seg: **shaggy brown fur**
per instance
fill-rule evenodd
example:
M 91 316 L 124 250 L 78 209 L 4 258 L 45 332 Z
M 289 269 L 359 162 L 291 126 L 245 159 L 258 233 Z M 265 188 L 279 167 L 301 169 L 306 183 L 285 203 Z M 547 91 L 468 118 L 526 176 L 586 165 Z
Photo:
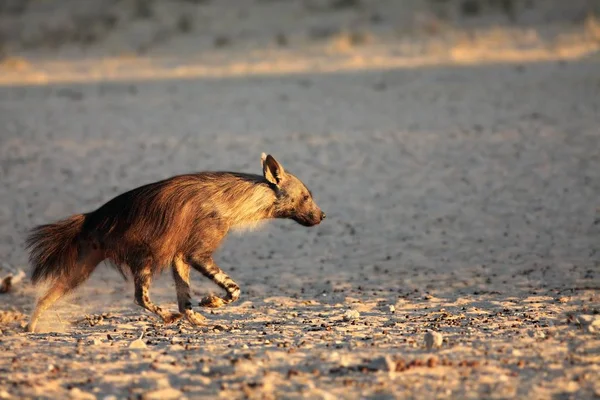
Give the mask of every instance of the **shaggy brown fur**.
M 184 316 L 193 324 L 200 324 L 204 318 L 192 310 L 189 282 L 189 271 L 193 268 L 212 280 L 227 292 L 226 297 L 208 296 L 199 303 L 203 306 L 217 307 L 236 300 L 240 294 L 239 286 L 218 267 L 211 257 L 229 230 L 273 218 L 288 218 L 306 226 L 318 225 L 326 216 L 313 200 L 311 193 L 300 180 L 288 172 L 271 156 L 262 154 L 263 175 L 228 172 L 205 172 L 177 176 L 137 188 L 116 197 L 90 213 L 75 215 L 59 222 L 34 227 L 27 239 L 27 246 L 30 250 L 30 261 L 33 267 L 32 280 L 34 284 L 46 280 L 51 281 L 50 290 L 38 301 L 27 329 L 33 333 L 39 316 L 58 299 L 85 281 L 101 261 L 108 260 L 126 277 L 128 270 L 134 277 L 136 303 L 159 316 L 168 323 Z M 179 313 L 166 312 L 151 302 L 148 292 L 152 277 L 171 266 L 177 290 Z

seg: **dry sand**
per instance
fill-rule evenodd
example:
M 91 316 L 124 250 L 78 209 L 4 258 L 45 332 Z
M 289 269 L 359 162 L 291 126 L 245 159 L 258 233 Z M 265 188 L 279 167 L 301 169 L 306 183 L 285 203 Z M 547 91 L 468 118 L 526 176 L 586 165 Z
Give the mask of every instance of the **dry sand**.
M 11 268 L 29 269 L 21 240 L 29 227 L 95 208 L 119 192 L 178 173 L 209 169 L 260 172 L 260 152 L 270 152 L 306 183 L 329 218 L 319 227 L 308 229 L 288 221 L 276 221 L 253 233 L 230 236 L 215 258 L 242 287 L 240 302 L 214 311 L 200 310 L 209 320 L 201 330 L 182 322 L 166 326 L 133 303 L 133 288 L 108 267 L 100 266 L 86 285 L 45 314 L 38 334 L 22 332 L 37 295 L 27 280 L 0 297 L 0 398 L 313 398 L 318 399 L 473 398 L 585 399 L 600 396 L 600 224 L 593 224 L 600 215 L 600 28 L 593 18 L 582 24 L 547 23 L 539 18 L 519 26 L 456 28 L 420 11 L 418 1 L 409 2 L 415 26 L 401 33 L 385 19 L 399 13 L 393 2 L 376 2 L 361 11 L 346 9 L 290 17 L 298 2 L 257 2 L 259 6 L 235 13 L 231 3 L 169 6 L 175 16 L 192 7 L 207 7 L 212 18 L 233 15 L 246 22 L 225 40 L 217 22 L 142 48 L 129 42 L 132 27 L 121 24 L 100 41 L 85 46 L 19 47 L 17 37 L 6 46 L 11 52 L 0 67 L 0 263 L 0 279 Z M 154 301 L 175 310 L 175 288 L 168 273 L 153 285 Z M 323 32 L 323 27 L 342 27 L 346 21 L 361 21 L 360 34 Z M 197 299 L 216 288 L 196 274 L 192 281 Z M 443 334 L 441 347 L 426 348 L 424 338 L 429 329 Z M 161 30 L 156 17 L 147 29 Z M 321 29 L 293 42 L 316 25 Z

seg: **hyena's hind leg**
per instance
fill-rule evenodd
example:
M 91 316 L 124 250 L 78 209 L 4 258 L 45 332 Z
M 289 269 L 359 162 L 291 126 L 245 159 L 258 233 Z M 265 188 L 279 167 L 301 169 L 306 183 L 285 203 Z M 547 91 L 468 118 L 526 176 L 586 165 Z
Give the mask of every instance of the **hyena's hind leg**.
M 78 261 L 77 265 L 70 271 L 69 275 L 62 276 L 54 280 L 52 284 L 45 294 L 37 301 L 36 305 L 26 329 L 27 332 L 34 332 L 40 317 L 45 311 L 66 294 L 72 291 L 88 279 L 97 266 L 104 258 L 100 251 L 95 251 L 90 253 L 82 259 Z
M 206 296 L 200 301 L 199 305 L 201 306 L 214 308 L 223 306 L 237 300 L 240 295 L 240 287 L 226 274 L 219 268 L 212 258 L 206 258 L 202 259 L 192 259 L 191 262 L 192 267 L 210 279 L 221 288 L 225 290 L 227 294 L 224 298 L 213 295 Z
M 189 281 L 190 265 L 185 262 L 181 256 L 177 256 L 174 260 L 172 266 L 172 272 L 176 287 L 179 312 L 184 314 L 188 321 L 194 325 L 202 325 L 205 319 L 202 315 L 192 310 L 192 307 Z
M 183 314 L 166 311 L 152 302 L 149 295 L 149 288 L 151 284 L 152 278 L 151 274 L 144 270 L 138 270 L 134 272 L 135 300 L 136 304 L 157 315 L 167 324 L 174 322 L 181 318 Z
M 34 310 L 30 318 L 30 320 L 26 328 L 26 332 L 35 332 L 38 320 L 43 313 L 57 301 L 66 294 L 69 290 L 68 283 L 60 279 L 55 282 L 54 281 L 52 285 L 47 291 L 37 302 Z

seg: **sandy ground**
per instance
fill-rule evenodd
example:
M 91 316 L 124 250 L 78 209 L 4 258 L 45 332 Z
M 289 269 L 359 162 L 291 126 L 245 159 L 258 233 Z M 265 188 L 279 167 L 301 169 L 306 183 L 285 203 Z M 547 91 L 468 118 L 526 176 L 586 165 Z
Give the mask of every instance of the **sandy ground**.
M 174 174 L 206 169 L 260 172 L 260 153 L 270 152 L 306 183 L 329 218 L 311 230 L 285 220 L 270 223 L 257 232 L 229 236 L 216 260 L 243 288 L 239 302 L 215 311 L 200 310 L 208 319 L 207 326 L 197 330 L 184 322 L 166 326 L 134 304 L 132 284 L 102 265 L 84 287 L 45 314 L 38 334 L 22 332 L 37 294 L 27 280 L 0 297 L 0 398 L 309 398 L 313 399 L 478 398 L 582 399 L 600 397 L 600 224 L 593 224 L 600 216 L 600 30 L 595 22 L 518 26 L 467 30 L 448 27 L 424 13 L 414 29 L 395 36 L 393 27 L 360 28 L 364 35 L 317 32 L 293 43 L 305 26 L 343 26 L 342 21 L 383 21 L 396 8 L 359 11 L 345 9 L 289 18 L 291 2 L 264 2 L 246 15 L 248 27 L 223 40 L 218 24 L 188 33 L 142 49 L 127 41 L 131 32 L 123 27 L 85 48 L 71 44 L 57 49 L 10 46 L 11 54 L 0 66 L 0 273 L 29 268 L 21 240 L 29 227 L 95 208 L 120 192 Z M 154 301 L 175 310 L 175 288 L 168 273 L 153 285 Z M 219 289 L 196 274 L 192 279 L 196 298 Z M 444 335 L 441 348 L 427 349 L 423 338 L 430 329 Z M 184 6 L 207 7 L 210 15 L 231 15 L 231 3 Z M 274 45 L 286 25 L 289 43 Z M 260 19 L 261 6 L 281 19 Z M 124 55 L 115 43 L 135 49 Z M 195 38 L 203 50 L 192 51 Z

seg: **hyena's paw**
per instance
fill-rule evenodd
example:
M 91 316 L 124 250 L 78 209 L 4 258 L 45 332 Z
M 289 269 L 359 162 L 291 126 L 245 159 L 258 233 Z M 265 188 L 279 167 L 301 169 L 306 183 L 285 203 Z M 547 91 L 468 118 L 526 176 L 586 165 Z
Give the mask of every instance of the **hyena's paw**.
M 183 317 L 183 314 L 179 313 L 175 313 L 169 312 L 161 315 L 162 320 L 163 319 L 164 324 L 169 324 L 173 323 L 177 321 Z
M 29 325 L 28 323 L 24 329 L 25 332 L 30 333 L 34 333 L 35 331 L 35 324 L 32 325 L 30 322 Z
M 221 307 L 227 304 L 227 302 L 221 298 L 217 296 L 211 294 L 211 295 L 205 297 L 201 299 L 200 303 L 199 301 L 199 306 L 211 308 L 216 308 Z
M 198 326 L 203 325 L 206 320 L 206 318 L 199 313 L 196 312 L 192 310 L 186 310 L 185 315 L 187 320 L 192 324 Z

